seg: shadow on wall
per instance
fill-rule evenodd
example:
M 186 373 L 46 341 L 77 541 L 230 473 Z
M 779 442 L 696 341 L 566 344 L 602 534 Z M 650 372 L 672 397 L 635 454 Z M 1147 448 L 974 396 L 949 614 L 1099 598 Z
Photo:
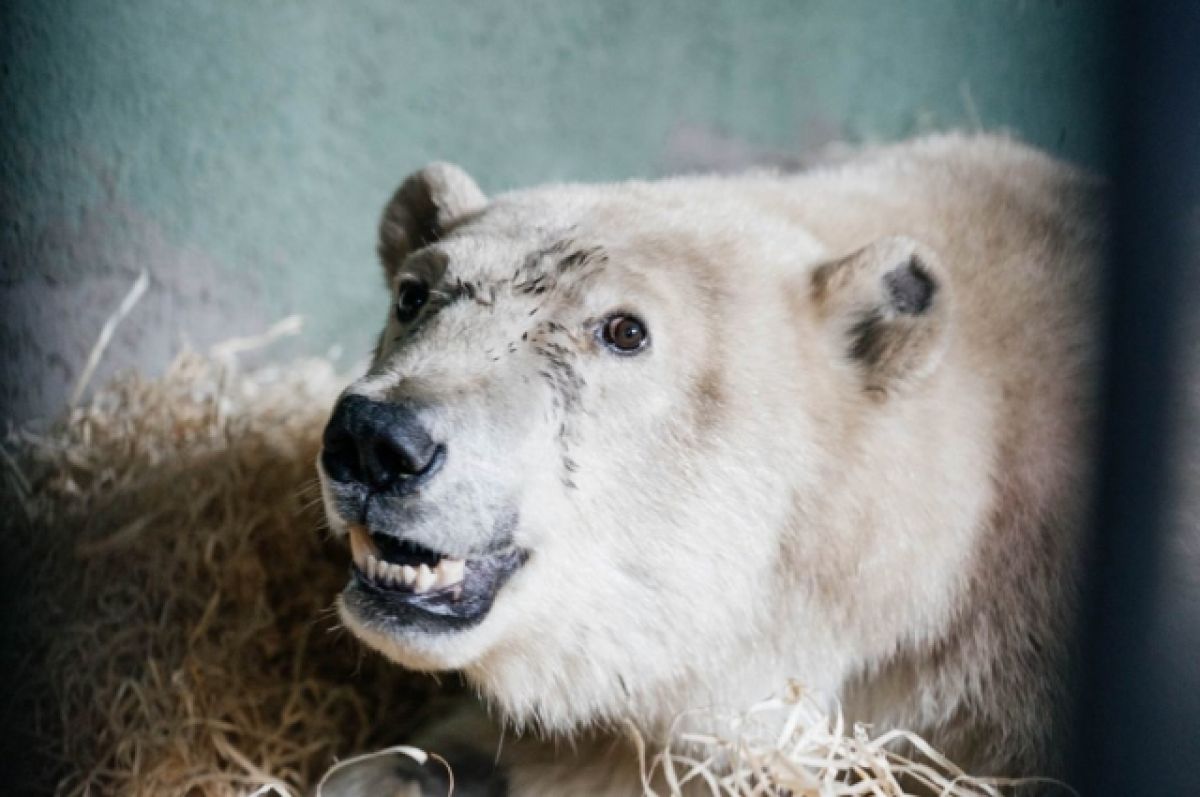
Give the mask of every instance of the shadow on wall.
M 149 272 L 150 289 L 117 332 L 96 379 L 133 365 L 154 372 L 186 342 L 202 348 L 231 335 L 254 334 L 292 312 L 307 317 L 304 335 L 274 353 L 345 351 L 352 362 L 364 356 L 386 308 L 374 262 L 374 227 L 382 203 L 405 174 L 436 158 L 460 162 L 491 192 L 550 180 L 600 180 L 688 171 L 735 170 L 754 163 L 801 168 L 805 154 L 834 140 L 892 139 L 944 127 L 1011 128 L 1034 143 L 1090 165 L 1103 163 L 1108 5 L 1094 0 L 968 4 L 947 0 L 884 4 L 863 0 L 822 0 L 804 3 L 690 2 L 565 4 L 548 0 L 461 4 L 365 0 L 348 8 L 307 0 L 277 6 L 136 0 L 105 8 L 79 0 L 49 5 L 13 0 L 0 9 L 4 137 L 0 144 L 0 263 L 0 332 L 6 352 L 0 403 L 10 420 L 58 413 L 102 325 L 142 270 Z

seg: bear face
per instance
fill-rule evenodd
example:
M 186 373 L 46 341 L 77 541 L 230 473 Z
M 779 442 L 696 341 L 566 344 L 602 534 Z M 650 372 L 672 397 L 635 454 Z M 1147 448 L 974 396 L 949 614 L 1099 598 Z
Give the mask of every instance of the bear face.
M 558 187 L 517 193 L 488 203 L 470 178 L 453 166 L 434 165 L 406 180 L 383 215 L 380 246 L 392 305 L 369 372 L 347 390 L 333 421 L 319 465 L 330 522 L 336 532 L 359 534 L 359 571 L 340 601 L 346 626 L 399 663 L 418 669 L 464 669 L 515 721 L 560 730 L 621 719 L 660 729 L 688 706 L 755 699 L 788 676 L 833 692 L 863 652 L 850 621 L 839 629 L 818 573 L 842 574 L 852 595 L 869 539 L 831 540 L 845 521 L 823 511 L 844 475 L 857 427 L 935 372 L 950 339 L 951 290 L 933 252 L 906 238 L 886 237 L 835 260 L 802 228 L 724 195 L 719 180 L 703 188 L 669 183 Z M 411 427 L 436 470 L 388 482 L 385 464 L 395 431 Z M 787 655 L 764 655 L 746 674 L 745 654 L 777 638 L 788 628 Z M 933 578 L 917 612 L 936 615 L 951 586 Z M 365 557 L 391 562 L 377 573 Z
M 356 568 L 339 604 L 344 625 L 402 665 L 425 670 L 461 670 L 511 725 L 569 734 L 626 724 L 659 738 L 682 713 L 705 706 L 750 706 L 792 679 L 844 706 L 848 720 L 916 730 L 970 771 L 1015 774 L 1055 774 L 1054 730 L 1066 701 L 1064 674 L 1087 480 L 1087 439 L 1093 396 L 1095 286 L 1104 202 L 1102 183 L 1005 138 L 947 135 L 876 149 L 801 175 L 679 179 L 594 186 L 551 186 L 487 198 L 461 169 L 438 163 L 406 179 L 383 213 L 379 246 L 390 296 L 390 310 L 369 372 L 349 387 L 330 421 L 318 465 L 331 528 L 349 539 Z

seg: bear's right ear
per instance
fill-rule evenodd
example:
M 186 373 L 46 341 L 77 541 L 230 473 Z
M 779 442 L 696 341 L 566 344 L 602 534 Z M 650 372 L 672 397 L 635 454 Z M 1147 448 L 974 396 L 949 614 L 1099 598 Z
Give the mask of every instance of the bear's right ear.
M 410 253 L 438 240 L 454 225 L 465 217 L 482 209 L 487 203 L 486 197 L 472 178 L 459 167 L 448 163 L 433 163 L 406 178 L 397 190 L 386 207 L 380 223 L 378 251 L 389 280 Z
M 841 259 L 821 265 L 812 273 L 811 292 L 821 322 L 834 338 L 834 343 L 862 374 L 862 389 L 881 400 L 909 385 L 914 385 L 937 368 L 949 338 L 951 297 L 946 277 L 933 252 L 915 240 L 899 236 L 880 239 Z

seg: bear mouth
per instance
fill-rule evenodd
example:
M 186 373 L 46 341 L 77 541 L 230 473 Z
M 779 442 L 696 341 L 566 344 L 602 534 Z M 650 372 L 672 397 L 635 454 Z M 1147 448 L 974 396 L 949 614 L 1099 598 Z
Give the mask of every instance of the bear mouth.
M 478 624 L 490 610 L 499 589 L 527 558 L 525 553 L 510 546 L 460 557 L 453 557 L 411 541 L 371 532 L 363 525 L 351 525 L 349 535 L 352 562 L 350 582 L 342 595 L 346 606 L 370 625 L 386 631 L 439 631 L 460 629 Z
M 350 542 L 353 565 L 358 576 L 366 579 L 368 583 L 377 589 L 418 594 L 448 590 L 452 593 L 461 593 L 466 571 L 466 560 L 442 555 L 414 542 L 381 535 L 372 535 L 362 526 L 355 525 L 350 528 Z

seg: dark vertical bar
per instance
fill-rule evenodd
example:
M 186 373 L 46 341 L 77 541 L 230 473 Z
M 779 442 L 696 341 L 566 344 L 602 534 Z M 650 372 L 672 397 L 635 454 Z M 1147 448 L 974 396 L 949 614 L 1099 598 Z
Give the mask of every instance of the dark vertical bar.
M 1171 414 L 1183 389 L 1178 363 L 1184 347 L 1198 345 L 1180 336 L 1182 313 L 1196 313 L 1200 296 L 1188 296 L 1191 264 L 1199 262 L 1187 247 L 1187 225 L 1200 196 L 1200 1 L 1126 2 L 1119 17 L 1115 128 L 1116 136 L 1114 235 L 1108 279 L 1106 349 L 1098 483 L 1083 623 L 1080 685 L 1071 781 L 1085 797 L 1200 794 L 1200 653 L 1166 633 L 1163 613 L 1187 605 L 1168 594 L 1178 587 L 1165 578 L 1173 530 L 1169 509 Z

